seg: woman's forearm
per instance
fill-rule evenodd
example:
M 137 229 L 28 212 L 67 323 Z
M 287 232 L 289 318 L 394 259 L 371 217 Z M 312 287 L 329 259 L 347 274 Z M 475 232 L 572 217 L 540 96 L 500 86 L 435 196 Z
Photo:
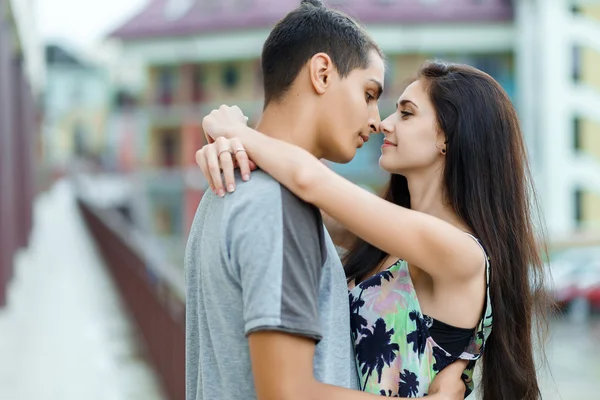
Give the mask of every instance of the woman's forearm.
M 268 136 L 248 127 L 244 127 L 233 133 L 229 137 L 236 137 L 241 140 L 249 157 L 258 166 L 298 196 L 307 202 L 311 202 L 311 186 L 319 182 L 320 178 L 332 172 L 309 152 L 295 145 Z

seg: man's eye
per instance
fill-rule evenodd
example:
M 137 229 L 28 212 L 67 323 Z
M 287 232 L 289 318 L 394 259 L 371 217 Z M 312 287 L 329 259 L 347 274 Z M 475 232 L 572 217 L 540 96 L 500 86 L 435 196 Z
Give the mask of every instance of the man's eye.
M 371 93 L 370 93 L 366 93 L 366 100 L 369 102 L 376 99 L 375 98 Z

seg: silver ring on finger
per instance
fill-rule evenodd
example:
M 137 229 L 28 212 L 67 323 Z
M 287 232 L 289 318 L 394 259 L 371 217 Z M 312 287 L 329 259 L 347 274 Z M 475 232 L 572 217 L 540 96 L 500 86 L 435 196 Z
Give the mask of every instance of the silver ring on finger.
M 234 155 L 238 153 L 239 152 L 246 152 L 246 150 L 242 147 L 238 148 L 237 148 L 233 150 L 233 153 Z
M 218 158 L 220 158 L 221 154 L 225 153 L 226 152 L 232 153 L 231 152 L 229 149 L 225 149 L 220 151 L 219 151 L 217 155 Z

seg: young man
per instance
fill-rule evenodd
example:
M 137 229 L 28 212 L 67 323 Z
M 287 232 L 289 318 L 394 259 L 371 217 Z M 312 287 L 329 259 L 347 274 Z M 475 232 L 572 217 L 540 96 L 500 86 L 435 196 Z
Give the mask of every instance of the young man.
M 330 237 L 324 229 L 319 210 L 298 198 L 265 173 L 256 170 L 249 182 L 238 186 L 234 194 L 208 192 L 202 200 L 191 230 L 186 255 L 187 305 L 186 400 L 241 399 L 366 399 L 377 399 L 374 395 L 359 392 L 351 336 L 347 285 L 343 269 Z M 313 0 L 304 2 L 277 24 L 264 45 L 262 56 L 265 96 L 265 109 L 258 128 L 261 132 L 299 145 L 318 157 L 337 162 L 348 162 L 380 124 L 377 100 L 383 91 L 384 65 L 381 50 L 357 23 L 348 17 Z M 449 379 L 458 399 L 465 389 L 460 377 L 462 369 L 458 368 Z M 219 151 L 223 157 L 237 150 L 227 148 Z M 219 175 L 218 164 L 205 167 Z

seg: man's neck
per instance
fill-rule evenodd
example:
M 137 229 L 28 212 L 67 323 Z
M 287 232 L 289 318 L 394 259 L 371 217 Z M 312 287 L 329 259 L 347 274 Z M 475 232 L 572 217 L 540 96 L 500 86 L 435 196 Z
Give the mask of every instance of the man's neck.
M 318 158 L 322 157 L 318 142 L 315 121 L 311 117 L 311 113 L 303 107 L 298 107 L 294 104 L 272 104 L 266 108 L 256 128 L 260 132 L 271 137 L 291 143 L 305 149 Z

